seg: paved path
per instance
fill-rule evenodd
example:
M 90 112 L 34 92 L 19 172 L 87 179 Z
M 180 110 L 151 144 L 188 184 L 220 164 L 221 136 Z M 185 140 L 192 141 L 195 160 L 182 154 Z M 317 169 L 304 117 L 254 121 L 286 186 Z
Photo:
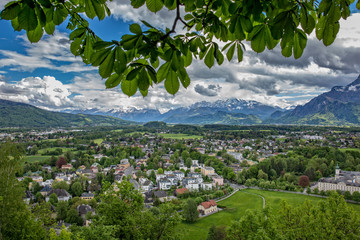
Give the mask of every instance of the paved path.
M 263 210 L 265 208 L 266 202 L 265 198 L 264 197 L 260 195 L 255 193 L 249 193 L 251 192 L 242 191 L 245 193 L 255 195 L 261 197 L 263 201 Z
M 220 199 L 215 200 L 215 202 L 218 202 L 226 199 L 230 197 L 236 193 L 239 189 L 235 189 L 232 193 Z

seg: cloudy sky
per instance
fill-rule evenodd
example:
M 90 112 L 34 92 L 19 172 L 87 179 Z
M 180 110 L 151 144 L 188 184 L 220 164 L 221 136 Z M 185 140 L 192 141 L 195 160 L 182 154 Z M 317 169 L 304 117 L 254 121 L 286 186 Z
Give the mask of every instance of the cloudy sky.
M 329 90 L 332 86 L 346 85 L 355 80 L 360 73 L 360 13 L 356 13 L 354 6 L 352 16 L 345 21 L 341 21 L 341 29 L 334 44 L 327 48 L 312 35 L 309 40 L 307 47 L 301 59 L 286 58 L 281 55 L 279 48 L 259 54 L 253 52 L 248 46 L 244 56 L 244 61 L 240 63 L 226 61 L 220 66 L 216 66 L 209 70 L 204 63 L 194 61 L 188 69 L 192 84 L 186 89 L 181 88 L 175 96 L 168 94 L 161 85 L 150 88 L 148 96 L 144 98 L 139 94 L 129 98 L 121 92 L 121 88 L 105 89 L 104 81 L 98 74 L 96 69 L 83 63 L 79 57 L 74 57 L 69 50 L 68 32 L 65 24 L 61 25 L 52 36 L 44 36 L 40 42 L 33 44 L 29 43 L 24 32 L 13 32 L 9 21 L 0 21 L 0 98 L 27 103 L 46 109 L 54 110 L 87 109 L 96 108 L 104 110 L 110 109 L 149 108 L 155 108 L 163 111 L 181 106 L 187 106 L 199 101 L 213 101 L 231 98 L 254 100 L 267 104 L 283 107 L 288 107 L 305 103 L 321 93 Z M 133 9 L 130 5 L 128 0 L 113 0 L 109 5 L 114 16 L 101 22 L 95 20 L 91 22 L 91 28 L 105 40 L 120 39 L 123 34 L 127 33 L 129 24 L 146 20 L 160 28 L 171 27 L 167 24 L 173 21 L 174 13 L 164 10 L 156 14 L 149 13 L 145 8 Z M 0 10 L 8 1 L 0 0 Z

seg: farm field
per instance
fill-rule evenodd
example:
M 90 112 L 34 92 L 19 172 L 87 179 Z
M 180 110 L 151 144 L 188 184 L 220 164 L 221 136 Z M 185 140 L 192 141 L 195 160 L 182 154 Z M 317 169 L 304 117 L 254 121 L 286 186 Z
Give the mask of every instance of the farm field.
M 289 193 L 268 191 L 250 189 L 246 189 L 238 192 L 231 197 L 218 203 L 227 207 L 227 209 L 218 213 L 199 219 L 195 224 L 189 224 L 184 222 L 180 224 L 179 229 L 183 234 L 182 239 L 190 239 L 195 240 L 206 239 L 208 231 L 212 224 L 229 226 L 228 225 L 233 221 L 240 219 L 247 209 L 252 210 L 256 209 L 258 210 L 262 209 L 263 202 L 261 197 L 254 194 L 262 195 L 266 201 L 266 206 L 271 208 L 275 212 L 280 208 L 282 200 L 286 201 L 291 205 L 295 206 L 303 203 L 307 199 L 315 203 L 325 199 L 309 196 Z M 351 205 L 356 211 L 360 212 L 360 205 L 352 204 Z
M 195 135 L 181 134 L 173 134 L 165 133 L 161 133 L 157 135 L 161 136 L 165 138 L 174 139 L 200 139 L 203 137 L 199 135 Z

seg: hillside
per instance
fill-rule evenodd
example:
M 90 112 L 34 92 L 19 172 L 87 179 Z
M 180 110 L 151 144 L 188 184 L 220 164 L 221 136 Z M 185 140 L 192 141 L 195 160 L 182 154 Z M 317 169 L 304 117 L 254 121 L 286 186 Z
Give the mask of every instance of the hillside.
M 360 125 L 360 76 L 353 82 L 346 86 L 337 86 L 332 88 L 331 91 L 324 93 L 314 98 L 309 102 L 302 106 L 298 106 L 292 111 L 282 116 L 276 120 L 277 123 L 294 124 L 328 125 Z
M 131 123 L 131 122 L 120 119 L 119 118 L 95 115 L 75 114 L 64 113 L 47 111 L 27 104 L 9 101 L 0 99 L 0 127 L 69 127 L 74 126 L 78 127 L 87 126 L 104 126 L 127 125 Z

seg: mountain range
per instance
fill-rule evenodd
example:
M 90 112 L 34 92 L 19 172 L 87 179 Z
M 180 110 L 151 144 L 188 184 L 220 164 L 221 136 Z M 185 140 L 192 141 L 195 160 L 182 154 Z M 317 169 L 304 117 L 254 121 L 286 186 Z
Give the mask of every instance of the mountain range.
M 145 109 L 137 110 L 139 109 L 121 110 L 113 109 L 105 112 L 98 109 L 94 109 L 70 111 L 72 113 L 78 113 L 102 115 L 117 117 L 126 120 L 140 122 L 159 121 L 163 121 L 167 123 L 204 124 L 214 123 L 225 124 L 258 124 L 269 117 L 276 111 L 284 111 L 284 109 L 277 107 L 266 105 L 256 101 L 249 101 L 233 98 L 232 99 L 220 100 L 213 102 L 206 102 L 204 101 L 196 103 L 188 107 L 183 107 L 172 109 L 167 112 L 163 113 L 155 109 Z
M 347 86 L 335 86 L 328 92 L 326 92 L 314 98 L 304 105 L 298 106 L 290 112 L 286 112 L 280 113 L 276 112 L 271 115 L 270 123 L 276 121 L 277 123 L 288 124 L 299 124 L 322 125 L 360 125 L 360 74 L 358 78 Z
M 152 109 L 135 109 L 125 110 L 114 109 L 107 111 L 102 111 L 98 109 L 79 110 L 67 112 L 53 112 L 44 110 L 27 104 L 8 101 L 6 100 L 0 100 L 0 127 L 50 127 L 85 126 L 109 126 L 129 124 L 136 122 L 161 121 L 173 124 L 219 124 L 240 125 L 263 124 L 298 124 L 321 125 L 360 125 L 360 75 L 355 81 L 346 86 L 335 86 L 331 90 L 316 97 L 304 105 L 298 106 L 293 109 L 284 109 L 277 107 L 267 105 L 254 101 L 248 101 L 234 98 L 225 100 L 220 100 L 213 102 L 199 102 L 187 107 L 180 107 L 161 114 L 160 110 Z
M 113 117 L 105 116 L 101 116 L 81 114 L 75 114 L 56 112 L 47 111 L 28 104 L 3 100 L 0 99 L 0 127 L 69 127 L 74 126 L 78 127 L 91 126 L 111 126 L 126 125 L 131 124 L 131 122 L 123 120 Z

